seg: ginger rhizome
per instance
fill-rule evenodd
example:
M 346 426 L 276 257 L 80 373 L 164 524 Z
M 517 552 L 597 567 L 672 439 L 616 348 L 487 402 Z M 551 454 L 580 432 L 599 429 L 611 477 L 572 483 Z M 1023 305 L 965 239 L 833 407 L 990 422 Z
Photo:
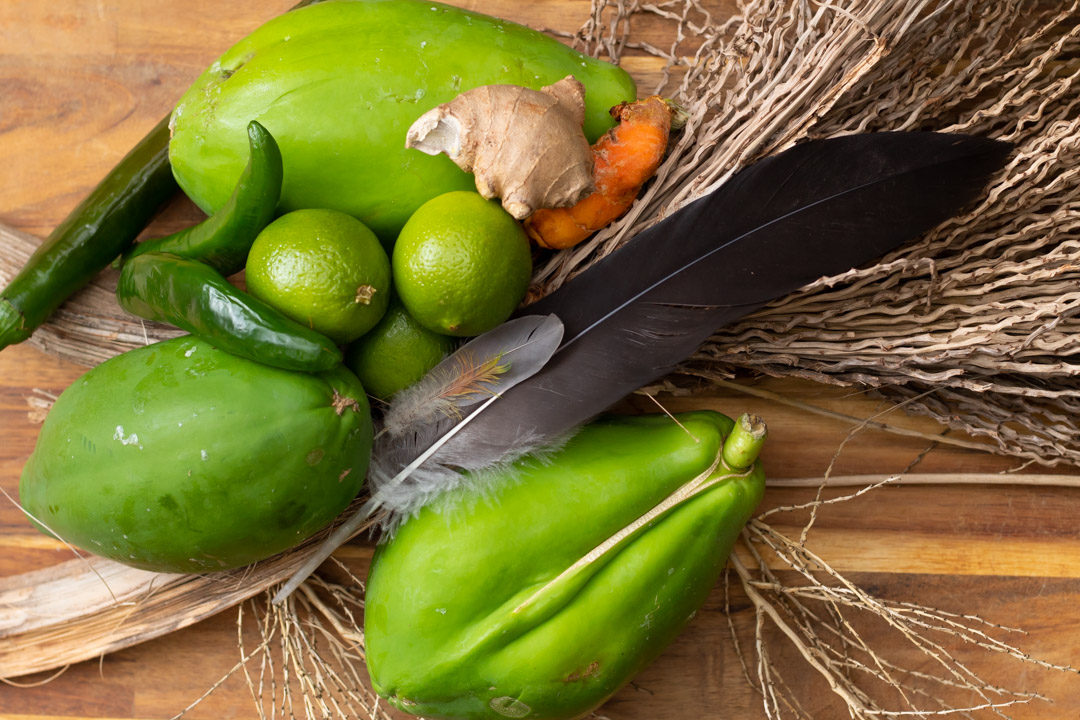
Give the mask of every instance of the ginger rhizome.
M 443 152 L 462 169 L 474 174 L 477 191 L 486 198 L 500 198 L 502 205 L 515 219 L 522 220 L 541 208 L 570 207 L 594 190 L 592 152 L 582 129 L 584 118 L 584 86 L 571 75 L 554 84 L 537 90 L 511 85 L 490 85 L 474 88 L 420 116 L 407 131 L 406 146 L 433 155 Z

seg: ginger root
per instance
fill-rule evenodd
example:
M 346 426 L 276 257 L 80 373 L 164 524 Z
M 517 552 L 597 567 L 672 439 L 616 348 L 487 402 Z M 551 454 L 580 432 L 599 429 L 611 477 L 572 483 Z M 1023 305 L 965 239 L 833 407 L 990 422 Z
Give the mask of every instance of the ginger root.
M 614 221 L 630 208 L 644 183 L 655 174 L 664 157 L 674 118 L 671 104 L 656 95 L 631 103 L 622 103 L 609 111 L 620 122 L 595 143 L 592 150 L 595 160 L 595 191 L 571 207 L 539 210 L 525 221 L 526 232 L 539 246 L 551 249 L 562 249 L 578 244 L 590 235 Z
M 503 208 L 516 219 L 522 220 L 540 208 L 570 207 L 594 190 L 592 152 L 583 131 L 584 111 L 584 86 L 571 75 L 557 82 L 538 91 L 514 85 L 489 85 L 472 89 L 420 116 L 407 131 L 406 146 L 433 156 L 443 151 L 463 170 L 474 173 L 477 191 L 485 198 L 500 198 Z

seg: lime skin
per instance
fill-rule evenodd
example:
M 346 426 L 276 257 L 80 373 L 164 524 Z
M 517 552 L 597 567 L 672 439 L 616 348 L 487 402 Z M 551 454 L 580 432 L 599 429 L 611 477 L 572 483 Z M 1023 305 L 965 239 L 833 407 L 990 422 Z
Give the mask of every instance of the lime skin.
M 324 209 L 304 209 L 285 214 L 271 223 L 257 236 L 248 255 L 245 276 L 248 291 L 292 319 L 324 334 L 341 344 L 355 340 L 376 325 L 388 307 L 391 287 L 391 272 L 387 255 L 375 234 L 356 218 L 339 211 Z
M 437 196 L 420 207 L 405 224 L 393 248 L 393 274 L 396 291 L 409 312 L 420 324 L 437 333 L 463 337 L 475 336 L 493 328 L 507 319 L 525 296 L 532 273 L 532 259 L 528 240 L 521 226 L 494 200 L 487 200 L 473 191 L 454 191 Z
M 428 330 L 413 319 L 396 297 L 378 324 L 370 331 L 349 346 L 345 355 L 345 363 L 358 377 L 369 395 L 386 402 L 400 391 L 414 384 L 451 352 L 457 344 L 454 338 Z

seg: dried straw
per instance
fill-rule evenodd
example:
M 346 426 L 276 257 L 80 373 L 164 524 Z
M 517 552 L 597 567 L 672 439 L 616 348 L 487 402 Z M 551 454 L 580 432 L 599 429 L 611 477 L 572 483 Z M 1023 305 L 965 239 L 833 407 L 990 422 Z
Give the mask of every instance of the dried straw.
M 1076 673 L 1076 669 L 1044 662 L 1030 656 L 1000 636 L 1022 634 L 1018 630 L 989 623 L 976 616 L 951 613 L 912 603 L 879 600 L 844 578 L 803 544 L 787 537 L 757 519 L 746 528 L 743 539 L 754 566 L 752 572 L 737 554 L 730 563 L 755 611 L 755 658 L 742 657 L 743 668 L 754 668 L 766 718 L 808 717 L 800 708 L 800 701 L 783 680 L 784 671 L 775 663 L 765 627 L 772 624 L 842 701 L 851 718 L 969 716 L 984 711 L 1006 717 L 1005 708 L 1046 699 L 1037 693 L 998 686 L 980 676 L 969 661 L 961 660 L 960 651 L 975 648 L 985 652 L 1008 655 L 1019 661 L 1054 670 Z M 923 658 L 918 671 L 890 659 L 901 645 L 912 646 Z M 865 638 L 876 626 L 883 626 L 896 638 L 888 643 L 871 643 Z M 795 572 L 799 581 L 783 580 L 770 564 Z M 775 558 L 770 563 L 764 558 L 766 552 Z M 737 635 L 732 636 L 737 647 L 742 647 Z

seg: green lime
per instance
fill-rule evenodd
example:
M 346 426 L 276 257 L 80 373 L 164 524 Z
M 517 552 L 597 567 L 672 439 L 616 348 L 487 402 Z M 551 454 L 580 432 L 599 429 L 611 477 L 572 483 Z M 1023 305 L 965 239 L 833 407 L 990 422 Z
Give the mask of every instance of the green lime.
M 385 400 L 417 381 L 454 349 L 456 342 L 452 337 L 435 333 L 422 326 L 411 317 L 398 299 L 394 298 L 378 325 L 348 347 L 344 363 L 358 376 L 367 392 L 374 397 Z
M 304 209 L 285 214 L 268 225 L 256 238 L 249 252 L 245 273 L 248 291 L 292 319 L 326 335 L 339 343 L 349 342 L 371 329 L 383 315 L 389 302 L 391 276 L 388 256 L 374 233 L 356 218 L 338 211 L 321 209 Z
M 435 332 L 458 336 L 479 335 L 506 320 L 523 298 L 531 278 L 532 264 L 529 243 L 521 226 L 495 201 L 486 200 L 476 192 L 454 191 L 435 197 L 418 208 L 404 226 L 393 248 L 393 274 L 396 291 L 411 315 L 421 324 Z

